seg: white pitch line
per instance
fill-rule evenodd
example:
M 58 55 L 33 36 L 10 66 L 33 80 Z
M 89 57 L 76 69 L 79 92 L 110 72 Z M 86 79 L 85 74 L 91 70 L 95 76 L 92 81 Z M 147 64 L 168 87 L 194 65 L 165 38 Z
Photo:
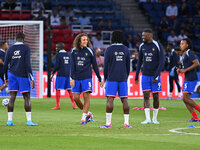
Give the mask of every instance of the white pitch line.
M 178 130 L 189 129 L 191 128 L 177 128 L 169 130 L 169 132 L 182 134 L 193 135 L 200 135 L 200 133 L 189 133 L 180 131 Z M 194 127 L 196 128 L 200 128 L 200 127 Z

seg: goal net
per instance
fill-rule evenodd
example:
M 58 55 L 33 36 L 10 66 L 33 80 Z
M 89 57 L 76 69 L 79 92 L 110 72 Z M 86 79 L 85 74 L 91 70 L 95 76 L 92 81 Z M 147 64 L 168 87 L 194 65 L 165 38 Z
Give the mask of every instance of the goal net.
M 41 21 L 0 21 L 0 41 L 5 41 L 8 43 L 9 47 L 13 45 L 16 41 L 16 34 L 22 31 L 25 35 L 25 39 L 24 43 L 30 47 L 31 51 L 31 62 L 33 74 L 35 82 L 35 87 L 31 92 L 31 97 L 40 98 L 44 97 L 43 96 L 43 22 Z M 4 96 L 2 97 L 8 96 L 8 95 L 5 90 L 0 93 L 0 96 Z M 19 91 L 17 96 L 22 96 L 20 92 L 19 94 Z M 0 86 L 2 83 L 1 82 L 0 80 Z

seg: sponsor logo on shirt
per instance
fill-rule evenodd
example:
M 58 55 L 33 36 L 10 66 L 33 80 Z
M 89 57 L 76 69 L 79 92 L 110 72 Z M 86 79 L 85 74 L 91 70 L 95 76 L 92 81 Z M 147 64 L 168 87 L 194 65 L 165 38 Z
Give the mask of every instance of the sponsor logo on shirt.
M 20 59 L 21 58 L 20 51 L 21 50 L 17 50 L 15 51 L 14 52 L 14 56 L 12 56 L 12 59 Z

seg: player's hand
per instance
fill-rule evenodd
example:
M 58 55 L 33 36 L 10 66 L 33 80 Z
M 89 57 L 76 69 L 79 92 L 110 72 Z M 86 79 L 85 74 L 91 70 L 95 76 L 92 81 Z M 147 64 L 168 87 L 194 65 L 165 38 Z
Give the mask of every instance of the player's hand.
M 157 80 L 155 79 L 153 79 L 152 83 L 157 83 Z
M 135 84 L 138 85 L 139 84 L 139 80 L 135 80 Z
M 34 80 L 31 80 L 31 88 L 34 89 L 35 88 L 35 84 Z
M 177 74 L 181 73 L 180 72 L 180 70 L 177 66 L 176 68 Z
M 103 82 L 99 82 L 101 88 L 105 87 L 104 86 L 104 83 Z
M 75 85 L 75 81 L 73 80 L 70 81 L 70 86 L 73 88 Z
M 8 79 L 4 81 L 5 84 L 8 88 Z

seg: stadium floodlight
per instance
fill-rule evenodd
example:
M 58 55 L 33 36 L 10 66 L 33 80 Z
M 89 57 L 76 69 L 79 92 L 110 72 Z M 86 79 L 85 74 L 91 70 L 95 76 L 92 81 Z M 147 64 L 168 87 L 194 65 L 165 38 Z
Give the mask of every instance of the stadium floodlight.
M 31 97 L 40 98 L 44 97 L 43 96 L 43 21 L 0 21 L 0 40 L 7 41 L 7 42 L 9 45 L 10 46 L 14 44 L 16 42 L 15 37 L 17 33 L 22 32 L 25 34 L 25 39 L 24 43 L 28 45 L 30 47 L 31 51 L 31 61 L 32 69 L 35 81 L 36 88 L 31 91 Z M 19 96 L 21 96 L 21 94 L 16 95 Z M 1 94 L 0 92 L 0 96 L 2 96 Z

